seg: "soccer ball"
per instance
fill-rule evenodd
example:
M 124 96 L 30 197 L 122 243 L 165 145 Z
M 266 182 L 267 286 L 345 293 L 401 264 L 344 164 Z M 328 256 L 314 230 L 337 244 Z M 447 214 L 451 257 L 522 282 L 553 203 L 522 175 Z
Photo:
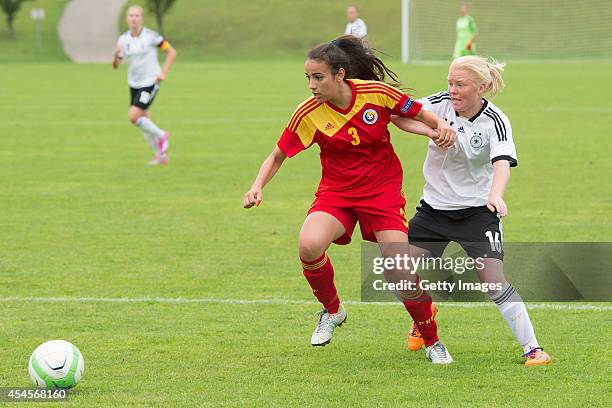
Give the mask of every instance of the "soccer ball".
M 37 347 L 32 354 L 29 360 L 29 374 L 35 386 L 47 388 L 60 388 L 65 389 L 74 387 L 80 380 L 84 372 L 84 360 L 82 355 L 78 348 L 69 342 L 62 340 L 52 340 L 44 343 Z

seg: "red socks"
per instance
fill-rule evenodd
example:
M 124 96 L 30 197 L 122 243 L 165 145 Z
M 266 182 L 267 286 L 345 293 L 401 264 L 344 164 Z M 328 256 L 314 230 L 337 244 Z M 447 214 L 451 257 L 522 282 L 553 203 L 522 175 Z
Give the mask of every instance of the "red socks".
M 422 336 L 426 347 L 432 345 L 439 340 L 437 333 L 437 326 L 435 320 L 433 319 L 431 307 L 432 301 L 431 297 L 420 288 L 414 291 L 401 293 L 404 300 L 403 303 L 406 309 L 416 324 L 420 333 Z M 420 280 L 420 279 L 417 274 L 416 279 L 417 286 Z
M 314 295 L 330 314 L 338 313 L 340 302 L 334 283 L 334 271 L 330 261 L 325 252 L 321 257 L 312 261 L 307 261 L 301 260 L 304 275 L 311 287 Z M 418 290 L 402 292 L 403 303 L 406 309 L 416 323 L 426 346 L 430 346 L 439 340 L 437 333 L 437 326 L 435 320 L 433 319 L 431 307 L 432 301 L 431 297 L 421 289 L 416 289 Z M 416 276 L 417 286 L 420 279 Z
M 330 314 L 338 313 L 340 302 L 333 280 L 334 276 L 334 271 L 329 259 L 325 252 L 321 257 L 312 261 L 307 261 L 301 260 L 303 269 L 303 273 L 311 287 L 314 295 Z

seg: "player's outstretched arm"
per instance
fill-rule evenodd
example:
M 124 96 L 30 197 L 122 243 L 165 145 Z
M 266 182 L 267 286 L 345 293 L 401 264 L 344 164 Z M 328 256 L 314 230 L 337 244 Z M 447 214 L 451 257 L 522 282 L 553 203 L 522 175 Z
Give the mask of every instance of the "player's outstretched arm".
M 271 154 L 265 159 L 253 184 L 248 192 L 244 194 L 243 203 L 243 208 L 250 208 L 254 206 L 259 206 L 262 200 L 263 195 L 262 191 L 265 186 L 274 176 L 283 163 L 287 156 L 282 152 L 278 146 L 276 146 Z
M 493 163 L 493 178 L 492 185 L 487 202 L 487 206 L 490 211 L 498 213 L 502 218 L 508 214 L 507 207 L 503 199 L 504 192 L 510 177 L 510 163 L 506 160 L 498 160 Z
M 119 66 L 121 62 L 120 51 L 121 53 L 121 48 L 118 46 L 117 45 L 113 53 L 113 60 L 112 65 L 113 69 L 117 69 Z
M 162 46 L 162 51 L 166 53 L 164 64 L 162 68 L 162 72 L 157 77 L 158 81 L 165 80 L 175 59 L 176 59 L 177 53 L 176 49 L 166 41 Z
M 438 138 L 436 144 L 440 147 L 447 148 L 454 145 L 456 138 L 456 132 L 449 124 L 433 112 L 423 109 L 413 118 L 423 123 L 438 132 Z
M 470 38 L 466 44 L 466 49 L 470 51 L 471 51 L 472 48 L 475 40 L 477 36 L 477 33 L 474 33 Z
M 475 40 L 478 34 L 476 24 L 473 18 L 470 18 L 470 22 L 469 24 L 471 31 L 472 29 L 472 34 L 467 43 L 466 44 L 466 48 L 467 50 L 471 50 Z
M 403 130 L 410 133 L 426 136 L 432 139 L 437 143 L 438 137 L 438 133 L 433 129 L 424 123 L 410 118 L 393 115 L 391 117 L 391 121 L 394 125 Z

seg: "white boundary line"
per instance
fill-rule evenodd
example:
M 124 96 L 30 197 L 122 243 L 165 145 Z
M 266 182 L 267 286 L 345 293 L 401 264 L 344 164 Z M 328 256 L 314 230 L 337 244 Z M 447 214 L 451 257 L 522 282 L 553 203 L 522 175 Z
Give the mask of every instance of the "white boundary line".
M 239 304 L 284 305 L 316 305 L 314 301 L 284 299 L 257 299 L 253 300 L 241 299 L 211 298 L 175 298 L 153 297 L 138 297 L 134 298 L 124 297 L 117 298 L 103 297 L 0 297 L 0 302 L 28 302 L 51 303 L 66 303 L 70 302 L 85 303 L 163 303 L 186 304 Z M 566 303 L 527 303 L 527 309 L 577 310 L 608 311 L 612 310 L 612 306 L 608 305 L 596 305 L 584 303 Z M 469 308 L 494 307 L 494 304 L 490 302 L 445 302 L 443 307 L 460 308 Z M 342 303 L 349 305 L 378 306 L 397 306 L 397 302 L 362 302 L 349 300 Z

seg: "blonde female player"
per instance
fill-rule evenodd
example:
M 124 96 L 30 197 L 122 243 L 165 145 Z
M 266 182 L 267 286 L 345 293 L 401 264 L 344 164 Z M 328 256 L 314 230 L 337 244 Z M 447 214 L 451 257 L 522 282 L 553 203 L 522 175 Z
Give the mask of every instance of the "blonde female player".
M 378 243 L 384 257 L 393 257 L 400 251 L 408 253 L 407 221 L 404 208 L 405 200 L 401 190 L 403 171 L 391 144 L 388 126 L 391 114 L 414 118 L 439 131 L 435 134 L 437 143 L 446 147 L 454 142 L 454 130 L 434 113 L 421 110 L 421 104 L 392 86 L 382 82 L 387 74 L 396 82 L 395 76 L 372 51 L 354 36 L 343 36 L 328 43 L 322 44 L 311 50 L 305 63 L 305 73 L 312 96 L 297 108 L 273 151 L 263 163 L 251 188 L 244 196 L 243 207 L 248 208 L 261 205 L 264 186 L 272 179 L 287 157 L 292 157 L 316 143 L 320 148 L 322 176 L 314 201 L 303 224 L 299 239 L 299 255 L 304 274 L 315 296 L 324 306 L 310 341 L 313 346 L 323 346 L 330 342 L 335 328 L 345 322 L 347 314 L 341 302 L 334 284 L 334 271 L 330 259 L 325 252 L 332 242 L 342 245 L 350 242 L 354 226 L 359 222 L 363 238 Z M 453 359 L 438 338 L 436 323 L 432 316 L 431 297 L 418 288 L 396 293 L 422 333 L 427 356 L 434 364 L 449 364 Z M 385 273 L 386 280 L 418 282 L 418 276 L 396 268 Z
M 519 294 L 505 278 L 503 270 L 503 241 L 501 219 L 509 213 L 503 197 L 510 175 L 510 168 L 518 165 L 510 121 L 503 111 L 482 96 L 488 93 L 493 99 L 504 86 L 502 75 L 504 65 L 480 56 L 466 56 L 457 58 L 451 63 L 448 75 L 448 90 L 421 99 L 424 109 L 434 112 L 449 122 L 457 131 L 456 147 L 452 149 L 442 149 L 430 142 L 423 170 L 425 181 L 421 202 L 414 217 L 410 220 L 409 235 L 412 256 L 441 256 L 449 241 L 458 242 L 471 258 L 481 258 L 485 266 L 477 271 L 480 281 L 499 284 L 501 290 L 489 291 L 490 298 L 494 301 L 522 348 L 527 366 L 547 364 L 552 360 L 538 343 L 526 308 Z M 411 119 L 394 117 L 392 122 L 404 130 L 422 133 L 433 132 L 427 127 Z M 409 335 L 409 349 L 416 351 L 423 345 L 418 326 L 414 325 Z
M 130 29 L 119 37 L 115 51 L 112 66 L 116 70 L 124 58 L 129 59 L 128 82 L 130 89 L 130 107 L 128 113 L 130 122 L 141 129 L 145 140 L 151 147 L 155 154 L 149 165 L 167 164 L 168 160 L 169 133 L 159 128 L 151 119 L 148 111 L 158 93 L 161 81 L 165 80 L 176 57 L 176 51 L 163 36 L 143 26 L 144 14 L 142 7 L 138 6 L 130 6 L 127 12 L 127 22 Z M 167 54 L 163 68 L 159 65 L 158 56 L 158 49 Z

